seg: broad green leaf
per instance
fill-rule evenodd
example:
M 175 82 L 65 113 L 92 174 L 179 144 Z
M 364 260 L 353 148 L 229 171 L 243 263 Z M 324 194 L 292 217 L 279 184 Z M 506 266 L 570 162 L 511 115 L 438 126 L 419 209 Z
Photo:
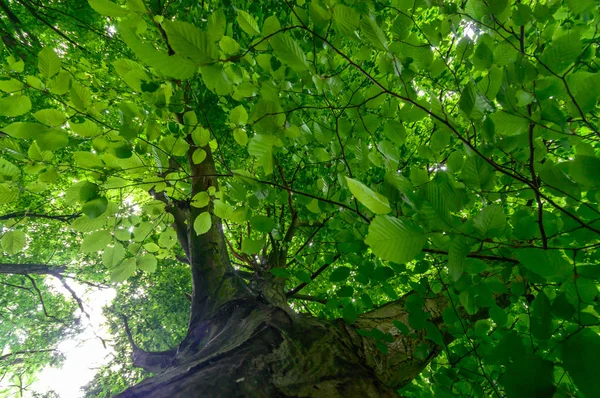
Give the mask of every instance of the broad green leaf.
M 197 235 L 201 235 L 209 231 L 212 225 L 211 214 L 205 211 L 201 213 L 196 217 L 193 227 Z
M 346 280 L 349 278 L 351 270 L 349 267 L 337 267 L 330 275 L 329 281 L 334 282 L 341 282 Z
M 260 35 L 260 30 L 257 23 L 255 18 L 251 15 L 243 10 L 237 9 L 237 15 L 236 20 L 244 32 L 251 36 Z
M 137 257 L 136 261 L 137 263 L 138 268 L 139 268 L 143 271 L 148 273 L 152 273 L 156 271 L 157 267 L 157 260 L 155 256 L 152 254 L 148 253 L 141 256 Z
M 125 257 L 125 250 L 121 243 L 116 242 L 113 246 L 110 246 L 105 249 L 102 256 L 102 260 L 104 265 L 109 268 L 112 268 L 116 266 L 121 263 L 121 262 Z
M 176 53 L 189 58 L 199 65 L 207 64 L 218 57 L 216 46 L 210 36 L 191 24 L 185 22 L 175 21 L 164 21 L 163 26 L 166 32 L 171 46 Z
M 14 117 L 22 115 L 30 111 L 32 105 L 30 100 L 28 96 L 22 95 L 9 95 L 0 99 L 0 116 Z
M 225 15 L 222 9 L 217 9 L 216 11 L 211 12 L 208 17 L 207 30 L 208 34 L 213 42 L 218 41 L 224 36 L 227 22 Z
M 247 145 L 248 141 L 248 137 L 244 129 L 240 128 L 236 128 L 233 132 L 233 136 L 235 141 L 241 146 L 245 147 Z
M 69 91 L 71 83 L 71 76 L 68 72 L 62 71 L 52 78 L 47 82 L 47 87 L 53 94 L 62 95 L 66 94 Z
M 18 80 L 11 78 L 7 80 L 0 80 L 0 91 L 2 91 L 6 93 L 14 93 L 21 90 L 24 86 L 23 83 Z
M 121 264 L 111 270 L 111 282 L 117 283 L 122 282 L 126 280 L 130 277 L 134 275 L 136 270 L 136 262 L 134 258 L 127 258 L 121 262 Z
M 14 230 L 5 232 L 1 240 L 1 245 L 3 250 L 9 255 L 13 255 L 21 251 L 25 247 L 26 241 L 26 236 L 24 232 L 20 230 Z
M 552 40 L 552 42 L 543 51 L 541 59 L 545 66 L 555 73 L 562 73 L 568 66 L 574 62 L 581 52 L 582 45 L 580 33 L 576 30 L 572 30 L 567 33 Z
M 240 105 L 235 108 L 231 110 L 229 117 L 230 122 L 236 125 L 244 125 L 247 123 L 248 119 L 248 115 L 245 109 L 242 105 Z
M 104 197 L 100 197 L 89 200 L 82 207 L 82 212 L 86 215 L 91 219 L 96 218 L 104 214 L 107 209 L 108 205 L 108 200 Z
M 248 147 L 248 153 L 253 156 L 255 156 L 260 164 L 262 165 L 265 175 L 271 174 L 273 170 L 273 156 L 272 149 L 278 138 L 275 136 L 260 134 L 256 134 L 250 141 Z
M 527 354 L 520 354 L 518 359 L 507 366 L 505 372 L 500 380 L 505 389 L 506 398 L 546 397 L 551 397 L 556 389 L 553 384 L 553 363 L 540 357 Z
M 269 36 L 277 33 L 281 28 L 279 21 L 276 16 L 272 15 L 265 19 L 263 26 L 263 36 Z
M 360 21 L 360 17 L 358 13 L 353 9 L 342 4 L 336 4 L 334 8 L 333 17 L 337 29 L 341 35 L 346 36 L 354 35 L 354 32 L 358 29 Z
M 233 86 L 222 65 L 218 64 L 214 64 L 216 65 L 202 66 L 201 71 L 202 77 L 204 82 L 209 89 L 219 95 L 226 95 L 231 93 L 233 89 Z
M 405 263 L 411 261 L 422 249 L 426 241 L 425 236 L 421 228 L 406 218 L 395 218 L 383 215 L 379 215 L 371 222 L 365 242 L 371 249 L 375 255 L 384 260 L 392 261 L 398 263 Z
M 202 191 L 202 192 L 197 193 L 192 199 L 191 205 L 198 208 L 202 208 L 208 206 L 209 202 L 210 202 L 210 198 L 207 192 L 206 191 Z
M 129 11 L 108 0 L 88 0 L 89 5 L 97 12 L 103 15 L 111 17 L 124 17 L 129 15 Z
M 207 152 L 203 149 L 201 148 L 197 148 L 192 155 L 192 160 L 194 164 L 200 164 L 205 160 L 207 156 Z
M 368 16 L 363 16 L 360 23 L 361 31 L 364 36 L 376 49 L 384 51 L 388 49 L 387 37 L 375 19 L 375 16 L 372 14 Z
M 49 79 L 60 72 L 61 67 L 61 63 L 60 59 L 56 53 L 53 49 L 47 47 L 40 51 L 38 55 L 38 68 L 41 74 L 47 79 Z
M 529 121 L 525 118 L 507 113 L 503 111 L 498 111 L 490 116 L 490 117 L 494 123 L 496 133 L 497 133 L 503 136 L 509 136 L 518 135 L 527 132 L 529 127 Z
M 357 200 L 375 214 L 388 214 L 391 210 L 388 199 L 382 195 L 372 190 L 360 182 L 346 176 L 346 179 L 349 189 Z
M 506 226 L 506 217 L 502 209 L 496 205 L 490 205 L 483 208 L 473 220 L 473 225 L 478 234 L 485 237 L 489 236 L 493 237 L 498 236 L 503 232 Z
M 34 118 L 40 122 L 48 126 L 53 127 L 59 126 L 65 123 L 67 119 L 66 115 L 64 113 L 54 109 L 46 109 L 35 112 L 33 115 Z
M 259 232 L 266 233 L 270 233 L 275 227 L 275 222 L 269 217 L 262 215 L 256 215 L 250 219 L 250 224 L 252 228 Z
M 523 266 L 541 276 L 551 281 L 561 281 L 572 276 L 572 267 L 560 251 L 556 250 L 546 250 L 534 248 L 526 248 L 516 250 L 516 256 Z
M 18 199 L 19 195 L 19 190 L 15 188 L 12 188 L 6 184 L 0 183 L 0 204 L 9 204 Z
M 448 265 L 449 273 L 453 281 L 457 281 L 463 273 L 466 264 L 467 256 L 469 252 L 469 246 L 466 240 L 463 236 L 457 236 L 451 241 L 448 253 Z
M 48 127 L 38 123 L 22 122 L 17 122 L 1 128 L 2 132 L 10 136 L 15 138 L 28 139 L 33 139 L 40 134 L 48 131 Z
M 158 50 L 146 43 L 144 43 L 137 37 L 135 32 L 126 24 L 121 23 L 119 26 L 119 31 L 123 39 L 128 46 L 141 61 L 151 67 L 155 68 L 163 75 L 177 79 L 186 80 L 196 75 L 198 68 L 194 62 L 178 55 L 170 56 L 165 53 Z
M 110 244 L 112 240 L 112 236 L 108 231 L 104 230 L 101 230 L 90 233 L 83 239 L 82 246 L 82 251 L 85 253 L 90 253 L 97 252 L 103 250 Z
M 592 187 L 596 187 L 600 186 L 600 181 L 598 178 L 600 171 L 600 159 L 594 156 L 578 155 L 574 159 L 570 164 L 570 175 L 574 181 L 585 186 Z
M 302 72 L 309 69 L 309 65 L 305 54 L 295 40 L 288 35 L 284 34 L 279 34 L 272 37 L 269 41 L 277 58 L 284 63 L 297 72 Z
M 251 255 L 259 253 L 262 249 L 266 243 L 264 239 L 258 239 L 244 238 L 242 242 L 242 246 L 241 251 L 246 254 Z
M 551 308 L 549 299 L 542 290 L 532 302 L 530 324 L 531 332 L 534 337 L 539 340 L 546 340 L 550 338 L 553 332 Z
M 600 336 L 592 329 L 586 328 L 564 339 L 560 352 L 563 366 L 575 384 L 586 397 L 593 397 L 600 396 L 600 383 L 598 383 L 598 376 L 595 365 L 596 361 L 600 354 Z
M 90 90 L 77 82 L 73 82 L 70 92 L 70 97 L 72 102 L 76 109 L 84 113 L 91 104 L 92 99 Z

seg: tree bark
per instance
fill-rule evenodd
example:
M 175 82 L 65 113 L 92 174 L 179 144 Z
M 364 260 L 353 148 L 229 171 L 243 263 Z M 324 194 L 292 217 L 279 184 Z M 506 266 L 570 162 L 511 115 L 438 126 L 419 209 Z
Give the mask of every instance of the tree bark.
M 411 330 L 412 336 L 402 335 L 391 323 L 395 320 L 408 324 L 408 313 L 404 306 L 409 294 L 398 300 L 359 317 L 354 325 L 348 325 L 343 320 L 322 321 L 275 306 L 261 299 L 247 298 L 231 301 L 212 317 L 199 326 L 203 330 L 191 334 L 204 337 L 196 341 L 184 341 L 165 365 L 160 373 L 121 393 L 118 397 L 274 397 L 289 396 L 312 397 L 347 397 L 351 396 L 382 397 L 396 396 L 396 390 L 408 383 L 421 372 L 431 359 L 441 351 L 442 347 L 424 339 L 424 332 Z M 393 336 L 393 342 L 387 343 L 388 353 L 383 355 L 377 348 L 374 339 L 359 334 L 358 330 L 370 330 L 376 328 Z M 425 300 L 425 306 L 432 315 L 431 321 L 439 324 L 446 301 L 442 295 Z M 415 346 L 426 343 L 429 354 L 425 357 L 415 356 Z M 144 359 L 137 351 L 138 367 Z M 148 362 L 157 357 L 149 354 Z

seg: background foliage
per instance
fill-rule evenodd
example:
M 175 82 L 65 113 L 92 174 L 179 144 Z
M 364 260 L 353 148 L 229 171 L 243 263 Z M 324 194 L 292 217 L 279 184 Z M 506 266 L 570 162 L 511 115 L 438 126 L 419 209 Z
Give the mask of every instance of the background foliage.
M 113 323 L 115 358 L 88 387 L 88 396 L 111 395 L 147 376 L 131 367 L 122 316 L 127 316 L 135 342 L 149 351 L 173 348 L 185 333 L 189 304 L 184 296 L 192 288 L 166 205 L 205 208 L 223 220 L 232 259 L 241 275 L 271 273 L 285 280 L 291 305 L 297 311 L 353 323 L 357 315 L 411 292 L 409 328 L 398 322 L 396 331 L 424 341 L 412 355 L 433 360 L 420 376 L 401 390 L 404 396 L 599 396 L 595 365 L 600 353 L 598 319 L 600 160 L 598 156 L 599 14 L 595 0 L 468 0 L 167 1 L 151 0 L 68 2 L 0 1 L 2 38 L 0 200 L 2 263 L 68 267 L 45 275 L 23 273 L 0 276 L 2 372 L 22 381 L 58 357 L 48 349 L 73 332 L 75 300 L 58 294 L 48 281 L 72 279 L 117 286 L 118 296 L 106 312 Z M 191 197 L 190 166 L 213 159 L 221 186 Z M 441 292 L 449 299 L 442 330 L 428 319 L 424 298 Z M 393 338 L 391 331 L 363 330 L 377 342 L 383 356 Z M 209 229 L 214 218 L 206 211 L 189 226 L 201 235 Z M 268 261 L 283 249 L 289 253 L 285 265 Z M 298 231 L 293 240 L 285 239 L 291 225 Z M 436 342 L 440 352 L 432 352 L 424 342 Z

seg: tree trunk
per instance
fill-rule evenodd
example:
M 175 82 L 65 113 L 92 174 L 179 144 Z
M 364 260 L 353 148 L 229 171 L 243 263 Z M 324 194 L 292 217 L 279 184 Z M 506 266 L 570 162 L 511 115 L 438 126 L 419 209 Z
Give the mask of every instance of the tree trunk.
M 289 396 L 312 397 L 348 397 L 352 396 L 379 397 L 396 396 L 396 390 L 411 381 L 442 348 L 423 338 L 423 333 L 412 331 L 416 336 L 402 336 L 393 325 L 392 319 L 407 323 L 408 314 L 404 308 L 406 297 L 359 317 L 353 326 L 341 320 L 326 322 L 279 308 L 259 299 L 250 298 L 231 301 L 184 340 L 177 351 L 165 353 L 157 367 L 156 354 L 138 354 L 134 359 L 137 365 L 160 373 L 121 393 L 118 397 L 272 397 Z M 374 327 L 393 336 L 394 341 L 387 344 L 389 351 L 384 355 L 377 349 L 373 337 L 363 337 L 357 330 L 370 330 Z M 432 314 L 434 322 L 440 319 L 445 300 L 441 297 L 425 301 Z M 414 355 L 414 347 L 420 344 L 427 344 L 429 354 L 422 359 Z M 191 335 L 200 336 L 196 339 L 190 339 Z

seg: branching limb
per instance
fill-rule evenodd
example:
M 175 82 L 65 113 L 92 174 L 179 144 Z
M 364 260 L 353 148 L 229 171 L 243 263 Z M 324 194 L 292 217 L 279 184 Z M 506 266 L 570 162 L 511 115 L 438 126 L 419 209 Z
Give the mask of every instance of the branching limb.
M 124 324 L 126 335 L 132 348 L 132 358 L 134 366 L 139 367 L 147 371 L 156 373 L 162 371 L 172 364 L 176 354 L 177 350 L 175 349 L 159 352 L 149 352 L 145 351 L 136 345 L 133 339 L 131 331 L 128 322 L 128 318 L 124 315 L 121 314 Z

